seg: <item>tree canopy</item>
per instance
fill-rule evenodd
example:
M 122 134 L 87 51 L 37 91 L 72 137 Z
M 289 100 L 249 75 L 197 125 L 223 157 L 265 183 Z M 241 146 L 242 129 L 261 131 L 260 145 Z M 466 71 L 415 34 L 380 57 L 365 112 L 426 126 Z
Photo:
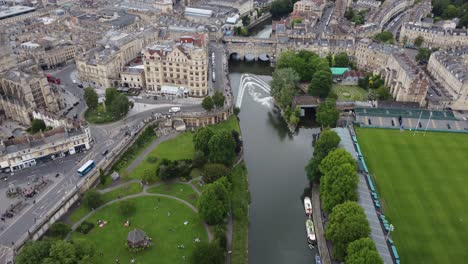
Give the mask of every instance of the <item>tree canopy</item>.
M 93 109 L 97 109 L 98 105 L 98 96 L 94 89 L 91 87 L 87 87 L 84 91 L 84 98 L 86 103 L 89 108 Z
M 393 34 L 391 32 L 387 31 L 382 31 L 384 32 L 379 33 L 376 35 L 375 35 L 374 39 L 380 42 L 384 43 L 393 44 L 394 42 Z
M 198 201 L 199 212 L 202 218 L 210 225 L 214 225 L 222 223 L 228 212 L 230 203 L 228 190 L 225 185 L 220 181 L 216 181 L 212 183 L 207 185 L 206 185 Z
M 114 118 L 119 118 L 127 114 L 131 106 L 133 106 L 133 105 L 124 94 L 120 93 L 114 88 L 107 88 L 105 94 L 105 99 L 106 111 L 111 113 Z
M 36 132 L 43 131 L 43 133 L 46 129 L 46 125 L 45 122 L 41 119 L 33 119 L 31 123 L 30 132 L 33 134 L 38 133 Z
M 214 108 L 214 104 L 213 100 L 211 96 L 208 96 L 204 98 L 202 102 L 202 106 L 206 111 L 210 111 Z
M 329 222 L 325 231 L 325 238 L 329 239 L 334 244 L 334 257 L 338 260 L 342 261 L 345 257 L 347 248 L 350 243 L 361 238 L 368 237 L 370 233 L 370 227 L 363 209 L 360 205 L 355 202 L 348 201 L 336 206 L 332 211 L 329 217 Z
M 215 133 L 210 139 L 208 143 L 208 148 L 209 150 L 208 155 L 210 162 L 217 163 L 221 163 L 229 165 L 233 162 L 235 155 L 236 143 L 230 131 L 224 130 L 220 130 L 215 132 Z
M 223 250 L 220 246 L 219 243 L 213 242 L 210 243 L 206 242 L 197 243 L 193 251 L 190 261 L 193 264 L 201 264 L 199 263 L 208 264 L 219 264 L 223 263 L 225 259 Z
M 213 95 L 212 97 L 213 103 L 215 107 L 220 108 L 224 106 L 225 100 L 226 99 L 223 93 L 219 91 L 216 91 Z
M 289 68 L 281 68 L 277 69 L 273 72 L 272 81 L 270 82 L 271 90 L 271 94 L 275 99 L 275 100 L 281 108 L 285 109 L 290 107 L 293 98 L 296 93 L 296 86 L 299 80 L 299 76 L 293 69 Z
M 314 74 L 308 88 L 308 92 L 309 94 L 314 96 L 318 96 L 322 98 L 326 98 L 329 94 L 332 87 L 333 81 L 333 79 L 332 74 L 330 70 L 319 70 L 314 73 Z
M 322 204 L 323 209 L 327 212 L 331 212 L 334 207 L 346 201 L 357 201 L 357 186 L 359 181 L 354 165 L 347 163 L 345 163 L 340 165 L 336 165 L 336 167 L 327 173 L 322 176 L 321 180 L 320 189 L 320 193 Z
M 75 241 L 52 240 L 44 239 L 45 240 L 29 241 L 26 244 L 16 257 L 15 263 L 20 264 L 57 264 L 55 263 L 67 264 L 96 263 L 91 261 L 95 252 L 93 247 L 89 245 L 85 245 L 81 242 Z
M 416 37 L 414 41 L 414 45 L 417 47 L 421 47 L 424 41 L 424 37 L 423 37 L 419 35 L 419 36 Z
M 324 175 L 330 172 L 336 168 L 337 167 L 343 164 L 347 164 L 347 163 L 353 166 L 353 170 L 356 171 L 357 169 L 357 165 L 355 160 L 351 154 L 346 150 L 341 148 L 337 149 L 331 150 L 321 162 L 319 166 L 320 172 Z
M 209 148 L 208 144 L 211 138 L 214 134 L 213 130 L 209 127 L 204 127 L 197 129 L 193 137 L 194 149 L 197 151 L 201 151 L 206 155 L 204 156 L 208 156 L 209 152 Z
M 374 243 L 370 237 L 366 237 L 354 241 L 349 244 L 347 250 L 346 264 L 383 264 L 383 261 L 378 252 Z
M 215 181 L 224 176 L 229 176 L 230 172 L 230 170 L 225 166 L 226 165 L 213 163 L 214 164 L 206 164 L 203 169 L 203 181 L 206 183 L 211 183 Z
M 332 130 L 324 130 L 320 136 L 317 140 L 314 145 L 314 150 L 312 158 L 309 161 L 305 168 L 309 181 L 319 181 L 321 174 L 319 168 L 320 163 L 323 159 L 329 152 L 337 147 L 340 141 L 340 138 L 336 132 Z
M 295 1 L 296 0 L 290 1 L 292 0 L 276 0 L 272 2 L 270 12 L 275 19 L 281 18 L 281 17 L 290 13 L 293 9 L 293 5 Z
M 340 52 L 334 56 L 334 62 L 333 66 L 336 67 L 346 67 L 350 66 L 350 60 L 348 54 L 345 52 Z
M 334 99 L 328 98 L 326 100 L 321 103 L 320 104 L 317 110 L 316 115 L 316 119 L 317 123 L 321 125 L 323 127 L 334 127 L 336 124 L 339 118 L 339 112 L 336 108 L 336 102 Z

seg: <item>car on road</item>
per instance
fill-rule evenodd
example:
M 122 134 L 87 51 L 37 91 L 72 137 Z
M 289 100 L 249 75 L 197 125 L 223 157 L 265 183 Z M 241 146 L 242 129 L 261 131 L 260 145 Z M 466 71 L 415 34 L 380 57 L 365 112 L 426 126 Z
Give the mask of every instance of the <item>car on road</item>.
M 182 110 L 181 109 L 180 107 L 172 107 L 169 109 L 169 113 L 176 113 Z
M 77 106 L 79 103 L 79 101 L 78 101 L 74 103 L 73 106 Z
M 74 119 L 77 119 L 78 117 L 79 116 L 75 113 L 73 116 Z
M 108 150 L 104 150 L 102 153 L 103 156 L 107 155 L 109 151 Z
M 80 88 L 84 88 L 85 87 L 81 84 L 76 85 Z
M 78 82 L 76 80 L 72 80 L 72 83 L 75 84 Z

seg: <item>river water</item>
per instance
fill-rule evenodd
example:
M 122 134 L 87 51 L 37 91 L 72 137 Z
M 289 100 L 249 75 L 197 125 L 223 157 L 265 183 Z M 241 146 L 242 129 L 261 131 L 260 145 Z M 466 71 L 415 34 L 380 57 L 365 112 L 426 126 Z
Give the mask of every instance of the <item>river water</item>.
M 306 218 L 303 205 L 302 196 L 308 184 L 304 168 L 313 151 L 312 146 L 312 134 L 318 130 L 307 128 L 301 128 L 294 134 L 290 133 L 285 123 L 274 106 L 270 95 L 260 89 L 246 88 L 241 109 L 239 116 L 244 144 L 244 158 L 249 174 L 249 186 L 251 194 L 249 239 L 249 263 L 254 264 L 266 263 L 273 264 L 283 264 L 287 263 L 302 264 L 314 263 L 315 252 L 307 246 L 305 224 Z M 230 78 L 234 94 L 237 94 L 241 75 L 240 71 L 249 71 L 265 67 L 263 64 L 238 64 L 236 68 L 231 68 Z M 262 79 L 271 80 L 271 76 L 262 76 Z

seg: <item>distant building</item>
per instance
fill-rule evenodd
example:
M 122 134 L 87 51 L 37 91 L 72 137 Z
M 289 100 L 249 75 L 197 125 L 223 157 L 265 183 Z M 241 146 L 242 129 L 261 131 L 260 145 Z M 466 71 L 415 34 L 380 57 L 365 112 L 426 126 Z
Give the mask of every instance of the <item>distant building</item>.
M 4 169 L 8 168 L 12 171 L 20 170 L 55 158 L 74 154 L 89 149 L 91 142 L 91 136 L 89 128 L 86 124 L 77 123 L 67 127 L 59 127 L 45 132 L 41 132 L 34 135 L 29 135 L 7 140 L 0 141 L 0 168 Z
M 369 39 L 362 39 L 356 44 L 355 57 L 358 68 L 373 72 L 377 72 L 384 68 L 390 55 L 398 52 L 398 48 L 394 46 L 377 43 Z
M 121 86 L 128 88 L 132 88 L 141 89 L 145 88 L 146 86 L 145 80 L 144 65 L 137 65 L 139 66 L 128 67 L 123 70 L 120 74 L 121 78 Z
M 315 19 L 320 19 L 323 13 L 323 11 L 326 5 L 326 2 L 321 0 L 301 0 L 294 3 L 293 9 L 293 13 L 296 14 L 303 14 L 307 15 L 307 18 L 310 19 L 315 16 Z
M 468 45 L 460 48 L 443 50 L 432 53 L 427 66 L 427 69 L 429 73 L 434 79 L 437 82 L 451 95 L 451 102 L 449 107 L 455 110 L 468 110 Z
M 156 45 L 148 49 L 144 52 L 143 59 L 145 68 L 146 88 L 160 93 L 162 87 L 169 85 L 188 88 L 190 96 L 201 97 L 208 95 L 208 54 L 206 46 L 201 44 L 206 42 L 199 38 L 204 35 L 198 35 L 194 37 L 181 37 L 178 42 L 164 45 Z
M 400 35 L 400 40 L 406 39 L 405 40 L 410 43 L 414 43 L 415 39 L 419 36 L 423 37 L 424 40 L 422 44 L 423 47 L 439 47 L 443 48 L 468 46 L 468 29 L 446 29 L 435 27 L 426 27 L 420 24 L 409 22 L 404 24 L 401 28 Z

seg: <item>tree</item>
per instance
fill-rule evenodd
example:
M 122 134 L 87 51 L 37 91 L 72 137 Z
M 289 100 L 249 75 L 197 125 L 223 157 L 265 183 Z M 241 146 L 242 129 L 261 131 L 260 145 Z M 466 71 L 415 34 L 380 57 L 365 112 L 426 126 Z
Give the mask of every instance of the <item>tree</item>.
M 208 156 L 209 152 L 209 146 L 208 144 L 214 133 L 212 129 L 208 127 L 203 127 L 198 129 L 195 133 L 193 137 L 194 149 L 197 151 L 201 151 L 206 155 L 204 156 Z
M 203 153 L 204 152 L 199 150 L 195 152 L 192 160 L 192 164 L 194 168 L 201 168 L 206 164 L 207 160 L 205 154 Z
M 98 105 L 98 96 L 94 89 L 91 87 L 87 87 L 84 91 L 84 98 L 87 105 L 90 109 L 97 109 Z
M 51 225 L 47 232 L 47 235 L 51 237 L 56 237 L 61 239 L 65 238 L 65 237 L 71 230 L 70 226 L 64 223 L 65 222 L 60 222 L 55 222 L 55 223 Z
M 209 148 L 208 156 L 210 161 L 214 163 L 222 163 L 227 165 L 231 164 L 235 156 L 236 143 L 233 138 L 230 132 L 226 130 L 220 130 L 215 133 L 211 138 L 208 143 L 208 150 Z
M 292 1 L 288 0 L 276 0 L 272 2 L 270 12 L 271 13 L 273 18 L 276 19 L 280 18 L 285 15 L 289 14 L 293 9 L 293 5 Z
M 348 67 L 350 64 L 350 60 L 346 52 L 340 52 L 334 56 L 334 66 L 337 67 Z
M 101 185 L 105 185 L 106 179 L 106 177 L 104 172 L 101 167 L 100 169 L 99 167 L 99 177 L 100 183 Z
M 219 243 L 213 242 L 210 243 L 206 242 L 197 243 L 193 251 L 190 261 L 193 264 L 201 264 L 199 263 L 208 264 L 220 264 L 224 262 L 224 254 L 223 250 L 220 246 Z
M 230 204 L 228 191 L 225 185 L 220 182 L 216 181 L 212 183 L 207 185 L 206 185 L 198 201 L 199 212 L 202 218 L 210 225 L 214 225 L 222 223 L 226 216 L 229 210 L 229 204 Z
M 389 91 L 387 87 L 383 86 L 380 86 L 376 91 L 378 100 L 387 100 L 391 98 L 392 96 Z
M 336 124 L 339 118 L 339 112 L 336 108 L 336 101 L 330 98 L 327 98 L 324 102 L 320 103 L 316 113 L 316 119 L 317 123 L 321 125 L 323 127 L 334 127 Z
M 372 239 L 366 237 L 354 241 L 349 244 L 347 248 L 347 252 L 346 263 L 349 264 L 383 264 L 383 261 L 380 256 Z
M 244 27 L 248 27 L 246 26 L 250 25 L 250 18 L 247 14 L 246 16 L 242 17 L 242 23 Z
M 52 242 L 51 240 L 39 240 L 35 241 L 28 241 L 16 257 L 15 259 L 15 263 L 20 264 L 35 264 L 40 263 L 49 256 L 49 252 Z
M 275 99 L 279 106 L 284 109 L 288 108 L 291 104 L 293 98 L 296 93 L 296 86 L 299 80 L 299 76 L 293 69 L 289 68 L 280 68 L 282 69 L 277 69 L 273 72 L 272 81 L 270 82 L 271 90 L 271 94 Z
M 51 263 L 72 264 L 76 262 L 76 252 L 74 246 L 68 242 L 66 241 L 58 240 L 51 244 L 49 254 L 49 258 L 53 260 Z
M 230 171 L 225 165 L 221 164 L 207 164 L 203 169 L 203 181 L 206 183 L 211 183 L 215 181 L 224 176 L 229 176 L 230 172 Z
M 424 41 L 424 38 L 423 37 L 419 35 L 419 36 L 415 38 L 414 43 L 415 46 L 417 47 L 421 47 Z
M 457 7 L 454 5 L 448 5 L 445 9 L 442 15 L 442 18 L 445 19 L 451 19 L 457 17 L 458 17 L 459 13 Z
M 240 35 L 243 36 L 248 36 L 249 34 L 248 28 L 246 27 L 242 27 L 240 31 Z
M 122 117 L 127 114 L 130 108 L 130 103 L 127 97 L 123 94 L 117 93 L 116 97 L 110 96 L 113 97 L 111 105 L 107 105 L 107 111 L 110 111 L 114 117 L 114 118 L 118 118 Z M 109 90 L 108 88 L 106 91 Z M 107 104 L 107 99 L 106 102 Z
M 329 222 L 325 231 L 325 238 L 329 239 L 334 244 L 334 257 L 338 260 L 342 261 L 345 257 L 346 249 L 350 243 L 361 238 L 368 237 L 370 233 L 370 227 L 363 209 L 360 205 L 355 202 L 348 201 L 335 207 L 329 217 Z
M 237 130 L 233 130 L 232 129 L 231 134 L 233 138 L 236 143 L 235 153 L 238 154 L 240 153 L 242 146 L 242 142 L 240 138 L 239 132 L 235 131 Z
M 357 166 L 356 161 L 353 157 L 347 150 L 343 149 L 339 148 L 341 149 L 337 149 L 331 150 L 321 162 L 319 166 L 320 172 L 324 175 L 331 172 L 333 170 L 339 166 L 343 164 L 349 164 L 353 166 L 353 170 L 355 171 L 357 170 Z
M 135 211 L 136 211 L 136 207 L 133 201 L 127 200 L 119 202 L 118 207 L 120 214 L 125 217 L 129 217 L 133 215 L 134 215 Z
M 391 32 L 387 31 L 382 31 L 384 32 L 379 33 L 376 35 L 375 35 L 374 39 L 380 42 L 385 43 L 393 44 L 394 43 L 393 34 Z
M 318 181 L 321 175 L 320 173 L 319 166 L 321 162 L 328 154 L 331 151 L 337 147 L 340 141 L 340 138 L 336 132 L 332 130 L 324 130 L 321 134 L 317 141 L 315 142 L 314 146 L 314 150 L 313 157 L 309 161 L 305 168 L 309 181 Z
M 331 89 L 333 82 L 332 75 L 330 71 L 320 70 L 318 70 L 313 76 L 308 88 L 308 92 L 309 94 L 314 96 L 318 96 L 322 98 L 326 98 L 328 95 Z
M 202 106 L 206 111 L 210 111 L 214 108 L 214 104 L 213 100 L 211 96 L 208 96 L 204 98 L 202 102 Z
M 43 131 L 43 133 L 46 129 L 46 125 L 45 122 L 41 119 L 33 119 L 31 123 L 30 133 L 31 132 L 33 134 L 38 133 L 36 132 Z
M 89 209 L 95 209 L 100 206 L 103 202 L 103 200 L 101 194 L 94 190 L 90 190 L 85 193 L 83 197 L 83 202 L 85 206 Z
M 142 181 L 146 183 L 151 183 L 156 181 L 157 177 L 157 172 L 147 169 L 145 169 L 145 170 L 142 177 Z
M 212 97 L 212 100 L 215 107 L 220 108 L 224 106 L 225 100 L 226 99 L 223 93 L 218 91 L 216 91 Z
M 321 179 L 320 190 L 320 194 L 323 208 L 326 212 L 330 213 L 334 207 L 347 201 L 357 201 L 357 192 L 356 192 L 359 179 L 354 165 L 347 163 L 338 165 L 333 169 L 327 173 L 323 175 Z
M 114 88 L 107 88 L 105 91 L 105 103 L 106 107 L 110 107 L 113 103 L 115 99 L 117 99 L 119 96 L 119 92 Z

